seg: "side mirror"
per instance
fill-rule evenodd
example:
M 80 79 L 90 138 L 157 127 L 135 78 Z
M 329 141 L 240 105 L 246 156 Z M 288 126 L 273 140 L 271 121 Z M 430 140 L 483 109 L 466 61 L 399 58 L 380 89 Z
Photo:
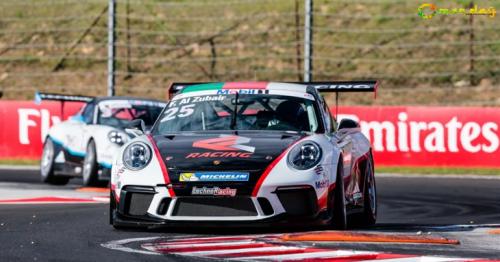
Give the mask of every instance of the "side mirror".
M 343 119 L 342 119 L 339 125 L 339 131 L 340 129 L 351 128 L 358 128 L 360 127 L 359 123 L 354 120 L 345 118 Z
M 137 137 L 138 136 L 143 135 L 146 129 L 144 121 L 141 119 L 135 119 L 130 122 L 125 130 L 125 131 L 133 137 Z

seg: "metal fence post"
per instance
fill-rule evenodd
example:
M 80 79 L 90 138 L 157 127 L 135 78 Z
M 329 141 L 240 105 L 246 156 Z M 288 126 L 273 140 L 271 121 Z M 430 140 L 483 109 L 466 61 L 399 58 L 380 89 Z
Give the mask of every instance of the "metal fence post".
M 116 49 L 115 44 L 116 32 L 115 34 L 116 11 L 116 0 L 109 0 L 108 13 L 108 71 L 108 78 L 107 89 L 108 87 L 107 94 L 109 96 L 115 96 L 115 53 Z
M 312 12 L 313 10 L 313 0 L 305 0 L 305 8 L 304 31 L 304 76 L 303 78 L 306 83 L 312 81 L 312 51 L 313 53 L 312 44 L 312 36 L 313 16 Z

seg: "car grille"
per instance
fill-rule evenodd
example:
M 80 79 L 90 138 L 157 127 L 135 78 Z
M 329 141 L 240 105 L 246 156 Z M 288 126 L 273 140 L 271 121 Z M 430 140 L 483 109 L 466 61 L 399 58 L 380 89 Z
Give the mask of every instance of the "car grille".
M 222 198 L 214 197 L 187 197 L 185 198 L 178 198 L 175 205 L 172 215 L 175 216 L 199 216 L 197 217 L 206 216 L 257 216 L 257 212 L 252 200 L 248 197 L 220 197 Z

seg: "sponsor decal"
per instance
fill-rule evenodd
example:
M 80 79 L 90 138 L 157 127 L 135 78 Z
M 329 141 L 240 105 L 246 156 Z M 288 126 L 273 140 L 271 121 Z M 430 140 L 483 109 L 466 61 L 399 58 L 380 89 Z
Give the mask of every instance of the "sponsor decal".
M 226 99 L 227 97 L 220 95 L 215 96 L 213 95 L 208 95 L 206 96 L 199 96 L 182 98 L 174 100 L 171 101 L 168 106 L 169 108 L 176 107 L 182 105 L 187 105 L 195 103 L 204 102 L 218 101 L 222 101 Z
M 318 189 L 325 188 L 329 186 L 329 180 L 327 179 L 323 179 L 325 180 L 320 180 L 315 182 L 315 186 L 317 190 Z
M 311 87 L 314 87 L 321 90 L 322 89 L 338 90 L 353 89 L 372 89 L 372 86 L 365 84 L 334 84 L 330 85 L 316 85 Z
M 249 180 L 249 173 L 241 172 L 197 172 L 193 173 L 180 173 L 179 182 L 197 182 L 199 181 L 204 182 L 243 182 Z
M 250 158 L 252 155 L 252 153 L 234 152 L 208 152 L 202 153 L 194 152 L 196 153 L 191 153 L 186 156 L 186 159 L 197 158 Z
M 219 151 L 244 151 L 252 153 L 255 151 L 255 147 L 248 146 L 242 144 L 249 143 L 251 139 L 245 137 L 233 135 L 221 135 L 217 138 L 206 139 L 193 142 L 193 147 Z
M 200 188 L 196 187 L 192 187 L 192 195 L 204 195 L 223 196 L 229 196 L 233 197 L 236 195 L 237 189 L 228 188 L 222 188 L 216 187 L 210 188 L 204 187 Z
M 323 165 L 318 165 L 318 166 L 314 168 L 314 171 L 316 175 L 320 175 L 320 176 L 325 174 L 324 169 L 322 166 Z
M 125 171 L 125 166 L 124 168 L 123 164 L 117 164 L 117 167 L 112 169 L 112 174 L 113 180 L 119 179 L 119 178 Z
M 220 95 L 224 95 L 237 94 L 235 93 L 242 94 L 269 94 L 269 90 L 255 89 L 224 89 L 222 90 L 217 90 L 217 94 Z
M 362 193 L 358 192 L 353 194 L 353 199 L 356 200 L 363 198 L 362 197 Z

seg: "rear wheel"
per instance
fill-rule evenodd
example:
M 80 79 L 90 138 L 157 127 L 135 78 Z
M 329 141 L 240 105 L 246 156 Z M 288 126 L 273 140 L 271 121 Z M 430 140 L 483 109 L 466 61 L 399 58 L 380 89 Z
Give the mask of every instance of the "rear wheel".
M 329 204 L 331 211 L 332 216 L 331 225 L 334 229 L 343 230 L 347 229 L 347 221 L 345 200 L 343 180 L 344 171 L 343 170 L 343 165 L 342 160 L 339 160 L 339 165 L 338 163 L 336 182 L 335 187 L 329 198 Z
M 83 167 L 83 186 L 105 186 L 107 183 L 107 181 L 100 181 L 98 178 L 98 166 L 97 159 L 96 148 L 94 140 L 90 140 L 87 146 L 86 153 L 84 160 Z
M 55 176 L 54 171 L 55 154 L 55 150 L 53 142 L 50 138 L 47 138 L 44 144 L 42 154 L 40 166 L 41 182 L 57 185 L 64 185 L 68 183 L 69 179 L 68 177 L 60 176 Z
M 371 226 L 376 223 L 377 215 L 377 198 L 375 177 L 374 175 L 373 160 L 371 156 L 370 156 L 366 163 L 365 170 L 365 179 L 364 190 L 364 204 L 362 218 L 359 225 L 366 226 Z

